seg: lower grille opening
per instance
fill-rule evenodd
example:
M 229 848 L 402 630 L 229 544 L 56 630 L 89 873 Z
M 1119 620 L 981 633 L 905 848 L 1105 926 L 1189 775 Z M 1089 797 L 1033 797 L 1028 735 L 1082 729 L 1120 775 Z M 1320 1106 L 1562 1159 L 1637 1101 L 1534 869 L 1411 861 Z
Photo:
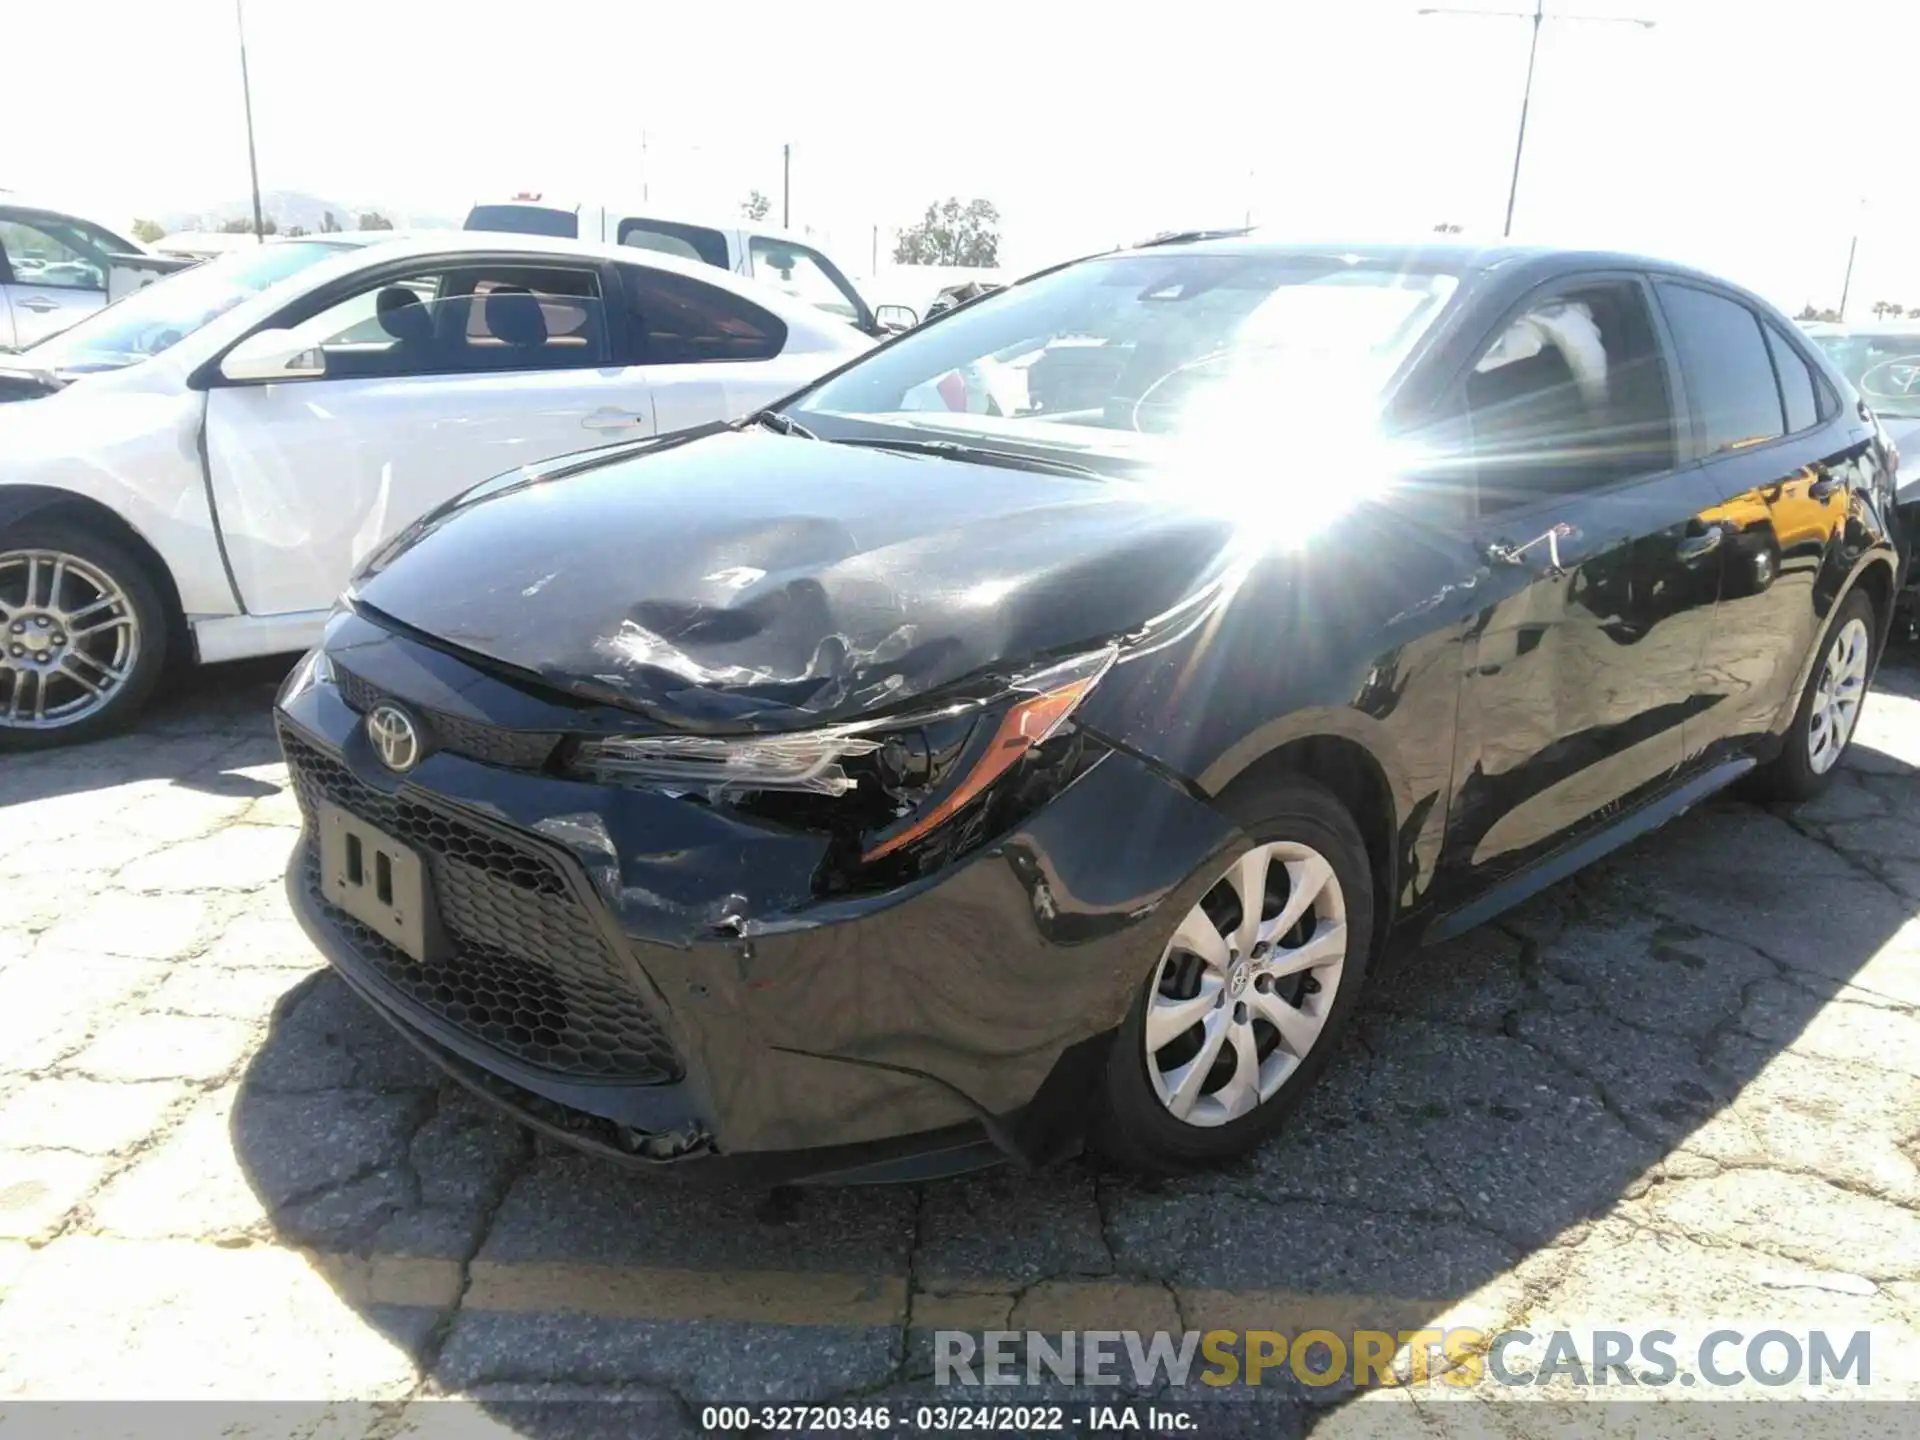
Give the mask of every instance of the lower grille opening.
M 281 738 L 301 808 L 311 824 L 316 801 L 323 798 L 421 851 L 449 944 L 448 952 L 421 963 L 330 902 L 322 894 L 318 850 L 308 844 L 302 876 L 309 900 L 346 939 L 363 978 L 518 1060 L 562 1075 L 659 1084 L 679 1078 L 682 1069 L 659 1021 L 626 967 L 573 892 L 555 859 L 412 799 L 383 794 L 357 780 L 346 767 L 283 728 Z

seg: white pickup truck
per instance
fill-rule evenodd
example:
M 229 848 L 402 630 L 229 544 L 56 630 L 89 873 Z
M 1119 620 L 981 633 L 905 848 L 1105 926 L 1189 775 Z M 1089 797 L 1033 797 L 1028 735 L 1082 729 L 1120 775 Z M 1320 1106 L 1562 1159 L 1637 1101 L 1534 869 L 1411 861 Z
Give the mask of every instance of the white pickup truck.
M 915 310 L 903 305 L 871 306 L 840 267 L 809 240 L 758 222 L 747 225 L 717 224 L 669 216 L 653 209 L 591 204 L 563 204 L 545 200 L 538 194 L 522 194 L 509 201 L 473 205 L 462 228 L 596 241 L 655 251 L 754 278 L 849 323 L 874 338 L 910 328 L 920 320 Z

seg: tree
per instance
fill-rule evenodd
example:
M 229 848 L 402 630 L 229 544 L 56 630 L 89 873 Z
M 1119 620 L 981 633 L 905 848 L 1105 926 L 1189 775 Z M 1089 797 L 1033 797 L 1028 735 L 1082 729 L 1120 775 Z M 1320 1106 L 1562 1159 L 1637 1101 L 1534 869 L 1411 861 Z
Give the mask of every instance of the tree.
M 750 191 L 748 198 L 741 203 L 741 212 L 744 217 L 754 221 L 764 221 L 770 212 L 771 202 L 764 193 L 756 189 Z
M 132 227 L 133 238 L 145 244 L 152 244 L 163 238 L 167 232 L 165 228 L 153 219 L 134 219 Z
M 1838 310 L 1829 308 L 1824 309 L 1816 308 L 1809 301 L 1794 318 L 1800 321 L 1838 322 L 1840 318 Z
M 896 264 L 992 267 L 997 263 L 1000 217 L 995 206 L 983 199 L 975 199 L 964 206 L 955 198 L 929 205 L 921 222 L 900 231 L 892 256 Z
M 1875 302 L 1871 308 L 1876 319 L 1899 318 L 1905 314 L 1904 307 L 1898 304 L 1882 300 Z
M 1448 222 L 1436 223 L 1432 228 L 1435 233 L 1448 234 L 1457 234 L 1462 233 L 1463 228 L 1460 224 Z
M 378 212 L 362 212 L 358 217 L 357 228 L 361 231 L 393 230 L 394 226 L 391 221 Z
M 222 222 L 219 228 L 221 233 L 254 234 L 254 221 L 249 217 L 241 217 Z M 263 228 L 260 233 L 266 235 L 273 235 L 277 233 L 277 222 L 271 217 L 264 217 Z
M 296 225 L 290 227 L 283 232 L 286 237 L 299 237 L 307 235 L 309 233 L 306 227 Z
M 343 228 L 333 213 L 329 210 L 323 212 L 321 227 L 321 233 L 339 233 Z

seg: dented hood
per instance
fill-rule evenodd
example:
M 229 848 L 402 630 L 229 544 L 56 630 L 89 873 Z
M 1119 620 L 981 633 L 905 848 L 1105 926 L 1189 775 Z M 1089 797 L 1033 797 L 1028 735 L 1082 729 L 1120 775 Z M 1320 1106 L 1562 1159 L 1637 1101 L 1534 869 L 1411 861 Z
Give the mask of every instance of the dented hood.
M 748 431 L 722 433 L 530 483 L 504 485 L 419 527 L 356 584 L 358 601 L 424 633 L 583 695 L 627 706 L 668 725 L 715 729 L 785 729 L 885 710 L 964 678 L 1126 632 L 1175 606 L 1219 572 L 1230 526 L 1126 482 L 1062 477 Z

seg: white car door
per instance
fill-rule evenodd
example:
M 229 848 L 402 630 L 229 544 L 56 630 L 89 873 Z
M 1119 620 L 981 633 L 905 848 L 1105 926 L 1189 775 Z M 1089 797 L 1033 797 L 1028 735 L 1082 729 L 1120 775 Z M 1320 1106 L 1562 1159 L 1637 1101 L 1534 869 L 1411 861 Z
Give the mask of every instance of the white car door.
M 653 399 L 660 434 L 712 422 L 741 418 L 789 394 L 848 357 L 860 337 L 849 329 L 847 354 L 832 352 L 789 353 L 786 346 L 787 327 L 778 317 L 729 289 L 708 285 L 683 274 L 638 263 L 617 265 L 627 300 L 627 334 L 632 358 L 647 378 Z
M 490 476 L 548 456 L 650 435 L 655 430 L 653 402 L 644 373 L 615 364 L 599 267 L 590 261 L 553 265 L 536 256 L 493 265 L 447 257 L 380 274 L 311 317 L 284 316 L 327 357 L 325 376 L 268 383 L 214 382 L 208 394 L 206 437 L 212 490 L 236 583 L 249 614 L 282 614 L 325 609 L 375 547 L 426 511 Z
M 106 299 L 107 273 L 99 259 L 76 248 L 46 227 L 24 218 L 0 218 L 0 290 L 4 290 L 4 308 L 12 311 L 12 344 L 20 350 L 71 325 L 102 307 Z

